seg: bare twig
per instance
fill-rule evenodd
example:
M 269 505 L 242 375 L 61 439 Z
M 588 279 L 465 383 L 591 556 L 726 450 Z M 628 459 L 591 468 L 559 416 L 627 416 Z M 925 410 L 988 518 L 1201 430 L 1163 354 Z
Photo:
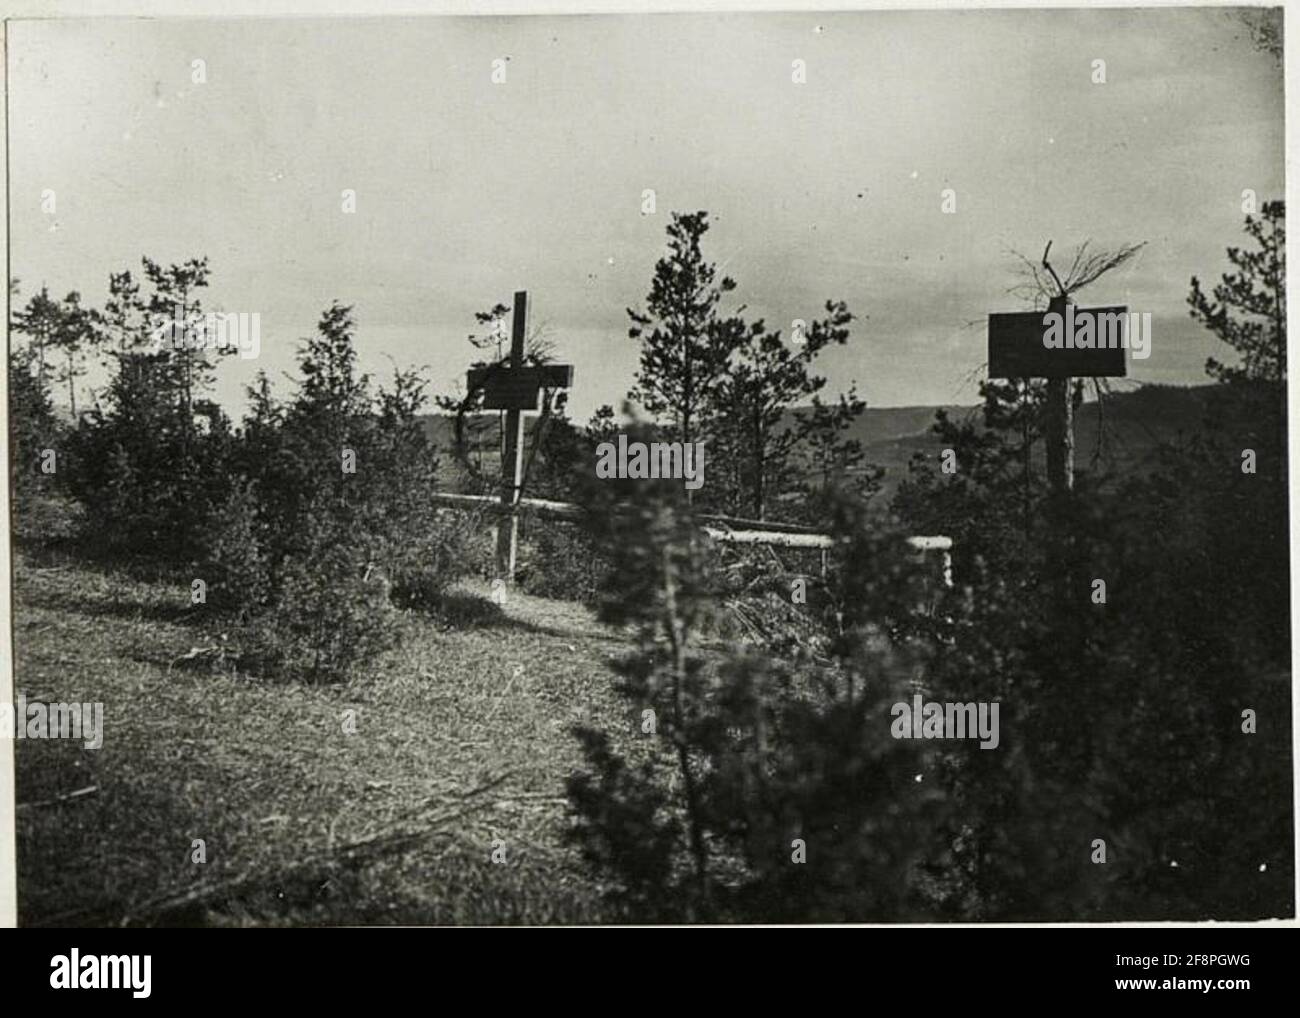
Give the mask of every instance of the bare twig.
M 99 792 L 99 786 L 93 785 L 81 788 L 71 792 L 62 794 L 50 799 L 16 804 L 16 810 L 56 804 L 74 799 L 80 798 Z
M 1133 257 L 1144 247 L 1146 242 L 1121 245 L 1118 249 L 1088 253 L 1089 242 L 1085 241 L 1078 251 L 1070 272 L 1067 277 L 1065 292 L 1074 293 L 1084 288 L 1105 274 L 1129 261 Z
M 1049 240 L 1044 250 L 1042 258 L 1042 265 L 1050 274 L 1057 287 L 1057 296 L 1065 296 L 1068 292 L 1066 286 L 1062 282 L 1054 269 L 1048 260 L 1052 241 Z
M 1104 274 L 1128 262 L 1144 247 L 1146 242 L 1122 245 L 1116 249 L 1092 251 L 1090 240 L 1085 240 L 1075 251 L 1068 271 L 1063 280 L 1048 260 L 1052 244 L 1049 240 L 1039 261 L 1035 263 L 1019 251 L 1011 250 L 1010 254 L 1021 263 L 1019 271 L 1022 281 L 1008 288 L 1007 292 L 1033 302 L 1037 308 L 1040 301 L 1074 294 L 1093 283 Z

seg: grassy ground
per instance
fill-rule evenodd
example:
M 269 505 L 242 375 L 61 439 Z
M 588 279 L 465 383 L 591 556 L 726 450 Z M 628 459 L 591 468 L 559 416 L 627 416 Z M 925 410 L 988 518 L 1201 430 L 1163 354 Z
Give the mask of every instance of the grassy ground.
M 31 925 L 138 924 L 590 922 L 605 919 L 595 879 L 562 836 L 570 822 L 563 782 L 581 758 L 569 727 L 584 722 L 632 736 L 636 720 L 614 695 L 607 660 L 627 646 L 579 606 L 514 594 L 500 612 L 473 583 L 459 590 L 487 618 L 463 629 L 411 615 L 402 648 L 374 662 L 363 679 L 335 687 L 261 682 L 186 669 L 175 661 L 207 637 L 188 608 L 188 578 L 171 586 L 97 571 L 72 561 L 19 557 L 15 580 L 16 685 L 30 700 L 103 702 L 104 748 L 90 751 L 70 739 L 17 741 L 20 923 Z M 194 839 L 205 841 L 206 863 L 192 862 Z M 355 711 L 356 734 L 343 732 L 346 711 Z M 504 847 L 505 863 L 492 862 L 493 847 Z

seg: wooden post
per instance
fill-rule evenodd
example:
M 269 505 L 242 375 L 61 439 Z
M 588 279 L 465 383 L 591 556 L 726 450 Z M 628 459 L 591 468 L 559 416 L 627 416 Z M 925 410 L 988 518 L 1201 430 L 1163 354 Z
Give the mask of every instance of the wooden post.
M 1073 408 L 1070 377 L 1047 378 L 1044 430 L 1046 445 L 1046 465 L 1049 488 L 1045 517 L 1047 525 L 1046 548 L 1050 584 L 1068 630 L 1076 613 L 1070 610 L 1076 588 L 1070 567 L 1072 538 L 1069 508 L 1073 488 L 1074 450 Z M 1068 295 L 1052 299 L 1050 310 L 1065 317 Z
M 513 584 L 515 572 L 518 528 L 518 502 L 521 494 L 524 439 L 524 416 L 519 408 L 509 408 L 506 413 L 504 452 L 502 462 L 502 482 L 501 501 L 509 510 L 499 522 L 497 533 L 497 576 Z M 525 290 L 514 293 L 510 369 L 517 370 L 524 368 L 525 344 L 528 319 L 528 295 Z
M 1047 378 L 1044 432 L 1046 444 L 1046 461 L 1049 486 L 1054 496 L 1072 491 L 1074 467 L 1074 445 L 1073 408 L 1070 390 L 1070 378 Z M 1058 297 L 1051 300 L 1050 311 L 1065 316 L 1068 297 Z

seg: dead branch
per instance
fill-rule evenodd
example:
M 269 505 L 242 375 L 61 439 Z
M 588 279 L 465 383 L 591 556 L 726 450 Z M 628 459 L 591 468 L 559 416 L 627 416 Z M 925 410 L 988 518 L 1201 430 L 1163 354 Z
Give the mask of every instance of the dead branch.
M 16 804 L 16 810 L 52 805 L 87 796 L 99 792 L 99 786 L 93 785 L 81 788 L 74 791 L 62 794 L 50 799 L 21 803 Z
M 1049 240 L 1040 260 L 1036 263 L 1020 252 L 1013 249 L 1009 252 L 1020 264 L 1018 272 L 1022 281 L 1008 288 L 1008 293 L 1039 305 L 1041 301 L 1074 294 L 1088 286 L 1110 271 L 1128 262 L 1146 245 L 1145 241 L 1134 244 L 1124 244 L 1115 249 L 1092 251 L 1092 240 L 1085 240 L 1076 250 L 1063 279 L 1049 262 L 1049 255 L 1053 242 Z
M 1069 292 L 1048 260 L 1052 241 L 1049 240 L 1044 250 L 1042 258 L 1042 265 L 1050 274 L 1057 287 L 1057 296 L 1064 296 Z
M 1132 258 L 1146 245 L 1145 241 L 1135 244 L 1123 244 L 1118 249 L 1088 253 L 1089 241 L 1085 241 L 1078 250 L 1065 284 L 1065 292 L 1072 294 L 1086 287 L 1103 275 L 1124 264 Z

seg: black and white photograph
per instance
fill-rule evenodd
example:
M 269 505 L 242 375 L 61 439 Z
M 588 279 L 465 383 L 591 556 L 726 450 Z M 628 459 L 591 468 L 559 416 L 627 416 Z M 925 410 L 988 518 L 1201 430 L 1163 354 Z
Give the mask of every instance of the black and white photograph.
M 669 12 L 222 15 L 13 16 L 4 23 L 8 298 L 5 671 L 0 711 L 10 924 L 23 928 L 712 926 L 1284 923 L 1296 920 L 1286 277 L 1284 9 L 1224 6 L 722 10 Z M 38 976 L 56 990 L 114 986 L 147 997 L 148 969 L 101 967 L 72 939 Z M 1170 976 L 1117 955 L 1104 978 Z

